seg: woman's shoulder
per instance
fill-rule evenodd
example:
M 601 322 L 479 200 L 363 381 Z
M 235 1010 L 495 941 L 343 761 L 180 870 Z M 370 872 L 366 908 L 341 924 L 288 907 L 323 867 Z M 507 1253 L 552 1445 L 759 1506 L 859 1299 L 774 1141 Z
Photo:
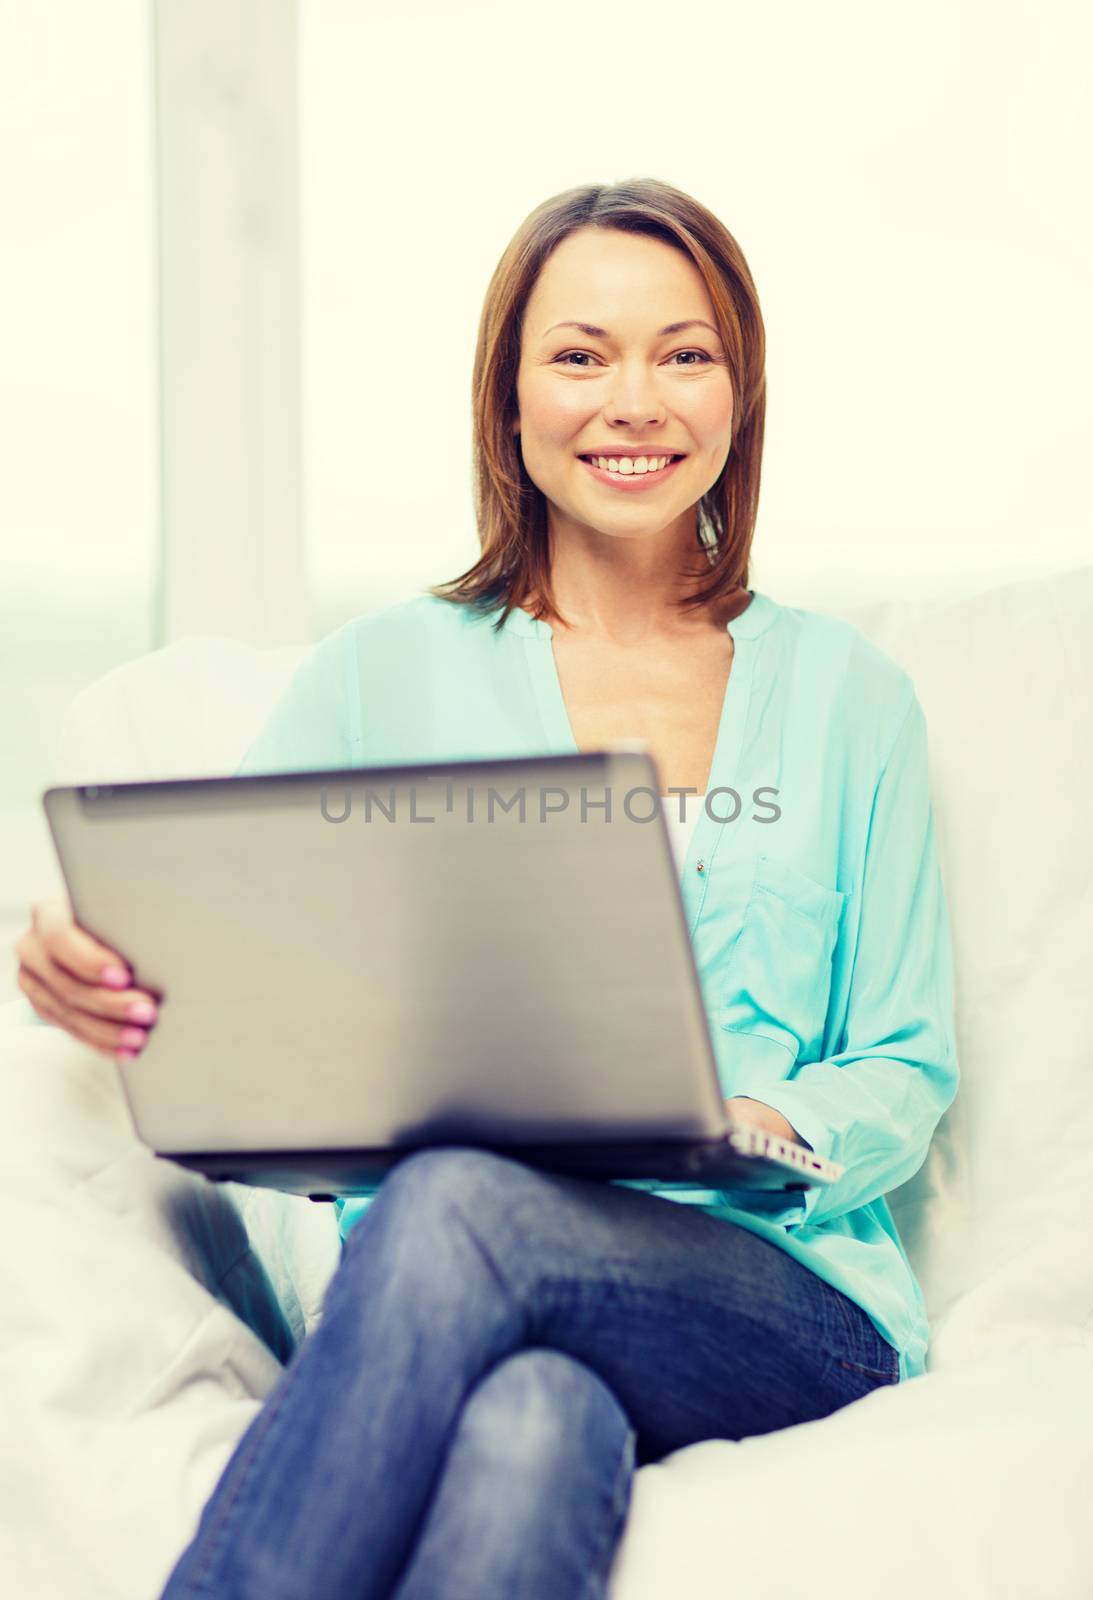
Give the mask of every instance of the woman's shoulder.
M 361 648 L 402 643 L 453 640 L 464 637 L 470 628 L 487 620 L 486 614 L 464 603 L 456 603 L 427 592 L 417 594 L 352 618 L 337 631 Z

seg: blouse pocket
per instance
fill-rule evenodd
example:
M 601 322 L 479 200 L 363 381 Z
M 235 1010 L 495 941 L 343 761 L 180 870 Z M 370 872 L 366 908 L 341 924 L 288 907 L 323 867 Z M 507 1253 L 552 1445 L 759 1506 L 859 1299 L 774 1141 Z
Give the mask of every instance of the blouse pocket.
M 847 893 L 825 886 L 779 858 L 758 855 L 740 929 L 727 956 L 720 1024 L 725 1031 L 763 1035 L 784 1046 L 796 1062 L 820 1059 L 831 986 L 832 960 Z

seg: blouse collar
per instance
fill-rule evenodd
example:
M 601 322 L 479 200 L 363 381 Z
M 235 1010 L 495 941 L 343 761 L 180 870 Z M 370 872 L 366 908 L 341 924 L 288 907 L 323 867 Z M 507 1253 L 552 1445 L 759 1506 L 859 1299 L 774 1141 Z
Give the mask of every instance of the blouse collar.
M 725 625 L 734 641 L 756 638 L 768 629 L 775 619 L 779 608 L 777 603 L 758 590 L 750 590 L 752 598 L 746 610 Z M 535 618 L 518 606 L 510 612 L 505 625 L 506 629 L 520 636 L 535 639 L 552 639 L 554 629 L 547 620 Z M 499 615 L 502 608 L 498 606 L 492 615 Z

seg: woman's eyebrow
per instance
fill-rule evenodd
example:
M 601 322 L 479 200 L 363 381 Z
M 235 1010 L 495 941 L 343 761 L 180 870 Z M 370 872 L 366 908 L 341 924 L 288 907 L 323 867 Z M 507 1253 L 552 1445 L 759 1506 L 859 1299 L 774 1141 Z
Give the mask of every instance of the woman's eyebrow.
M 565 321 L 554 325 L 544 333 L 543 337 L 560 327 L 574 327 L 589 337 L 600 338 L 610 337 L 607 330 L 589 323 L 577 321 Z M 702 319 L 690 319 L 670 324 L 658 331 L 657 338 L 681 332 L 691 327 L 699 326 L 707 328 L 717 336 L 718 330 Z

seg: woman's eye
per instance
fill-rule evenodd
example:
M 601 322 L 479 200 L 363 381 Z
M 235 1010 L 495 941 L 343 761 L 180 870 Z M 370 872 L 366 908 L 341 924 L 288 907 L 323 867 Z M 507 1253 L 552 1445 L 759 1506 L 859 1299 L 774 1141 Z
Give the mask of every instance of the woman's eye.
M 575 358 L 580 357 L 585 361 L 591 359 L 588 352 L 566 352 L 555 359 L 555 364 L 571 364 Z M 678 356 L 685 355 L 697 356 L 700 362 L 711 363 L 713 359 L 704 352 L 695 350 L 677 352 L 669 359 L 674 361 Z M 685 365 L 695 365 L 696 363 L 690 362 Z

